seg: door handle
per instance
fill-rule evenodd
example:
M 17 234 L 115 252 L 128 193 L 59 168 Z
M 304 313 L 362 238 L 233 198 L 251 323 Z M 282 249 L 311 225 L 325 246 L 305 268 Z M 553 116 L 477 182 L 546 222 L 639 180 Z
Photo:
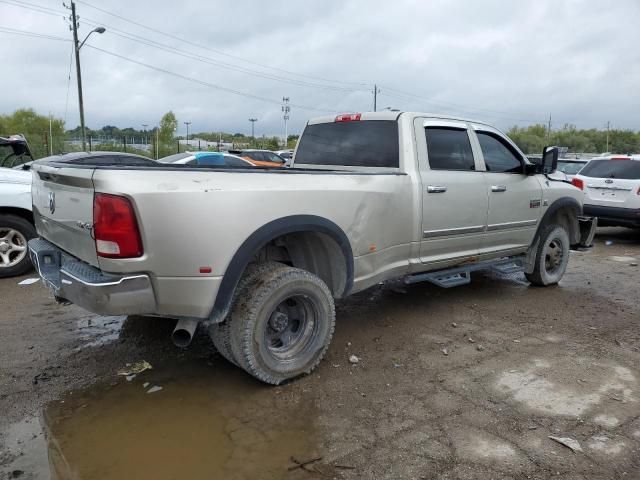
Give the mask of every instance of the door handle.
M 447 186 L 429 185 L 427 187 L 427 192 L 430 193 L 443 193 L 447 191 Z
M 492 185 L 491 187 L 491 191 L 494 192 L 504 192 L 507 190 L 507 186 L 505 185 Z

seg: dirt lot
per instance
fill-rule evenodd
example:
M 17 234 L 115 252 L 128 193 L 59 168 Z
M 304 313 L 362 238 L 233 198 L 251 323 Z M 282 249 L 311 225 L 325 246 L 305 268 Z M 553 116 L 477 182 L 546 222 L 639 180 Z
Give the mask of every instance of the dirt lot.
M 335 337 L 328 354 L 314 374 L 278 388 L 261 385 L 216 355 L 203 331 L 191 348 L 183 352 L 169 344 L 170 320 L 92 316 L 76 307 L 56 307 L 41 284 L 18 286 L 19 279 L 0 280 L 0 478 L 163 479 L 268 479 L 359 478 L 384 479 L 547 479 L 640 479 L 640 266 L 640 233 L 619 229 L 601 229 L 593 251 L 572 253 L 569 269 L 560 286 L 544 289 L 529 287 L 520 274 L 507 278 L 478 272 L 471 285 L 445 290 L 424 283 L 405 287 L 385 284 L 340 303 Z M 154 367 L 128 380 L 116 374 L 118 368 L 145 359 Z M 548 437 L 574 439 L 576 452 Z M 352 353 L 361 359 L 355 366 L 348 362 Z

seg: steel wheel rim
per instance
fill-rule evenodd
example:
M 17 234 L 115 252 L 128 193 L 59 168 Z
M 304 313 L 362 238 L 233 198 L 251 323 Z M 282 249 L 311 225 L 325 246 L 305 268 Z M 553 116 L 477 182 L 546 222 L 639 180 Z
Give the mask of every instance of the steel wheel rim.
M 559 271 L 563 263 L 565 254 L 563 241 L 558 237 L 553 237 L 552 239 L 548 240 L 545 246 L 544 256 L 545 270 L 547 273 L 552 275 Z
M 304 295 L 292 295 L 281 301 L 268 318 L 264 331 L 264 344 L 269 355 L 278 361 L 291 361 L 310 350 L 315 342 L 318 332 L 318 311 L 311 299 Z
M 27 241 L 25 236 L 17 230 L 10 228 L 0 227 L 0 268 L 9 268 L 17 265 L 27 256 Z

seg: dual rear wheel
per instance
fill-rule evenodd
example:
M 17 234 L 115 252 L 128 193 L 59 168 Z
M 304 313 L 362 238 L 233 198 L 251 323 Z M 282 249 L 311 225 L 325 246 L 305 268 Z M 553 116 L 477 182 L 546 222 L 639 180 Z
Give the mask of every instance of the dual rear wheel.
M 326 284 L 318 277 L 306 271 L 274 262 L 266 262 L 249 265 L 237 288 L 231 312 L 223 323 L 212 325 L 209 333 L 217 349 L 225 358 L 265 383 L 277 384 L 310 372 L 315 368 L 325 354 L 333 335 L 335 324 L 335 308 L 332 294 Z

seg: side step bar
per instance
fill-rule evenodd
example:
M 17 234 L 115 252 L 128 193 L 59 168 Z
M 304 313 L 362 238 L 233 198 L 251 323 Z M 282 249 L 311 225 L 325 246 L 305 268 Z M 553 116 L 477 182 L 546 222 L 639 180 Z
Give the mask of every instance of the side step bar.
M 524 271 L 525 259 L 525 254 L 518 256 L 497 259 L 474 263 L 443 270 L 412 275 L 404 278 L 404 283 L 409 284 L 426 281 L 430 282 L 443 288 L 449 288 L 470 283 L 471 279 L 471 272 L 481 270 L 489 270 L 504 275 L 520 272 Z

